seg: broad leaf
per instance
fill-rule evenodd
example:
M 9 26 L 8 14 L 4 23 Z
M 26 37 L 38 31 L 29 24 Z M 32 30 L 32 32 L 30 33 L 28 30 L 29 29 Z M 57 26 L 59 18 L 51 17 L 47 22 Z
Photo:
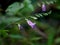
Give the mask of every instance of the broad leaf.
M 6 13 L 9 15 L 13 15 L 17 13 L 20 9 L 24 7 L 22 3 L 21 4 L 18 2 L 16 2 L 14 3 L 7 7 L 9 8 L 6 9 Z

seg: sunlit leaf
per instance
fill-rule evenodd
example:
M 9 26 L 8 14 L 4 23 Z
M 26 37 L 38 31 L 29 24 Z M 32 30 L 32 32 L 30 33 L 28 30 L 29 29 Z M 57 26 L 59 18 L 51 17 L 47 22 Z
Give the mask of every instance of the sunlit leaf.
M 23 8 L 24 6 L 21 2 L 21 4 L 18 2 L 16 2 L 14 3 L 7 7 L 9 8 L 6 9 L 6 13 L 9 15 L 13 15 L 16 14 L 19 10 Z
M 55 41 L 55 43 L 60 43 L 60 38 L 56 38 Z

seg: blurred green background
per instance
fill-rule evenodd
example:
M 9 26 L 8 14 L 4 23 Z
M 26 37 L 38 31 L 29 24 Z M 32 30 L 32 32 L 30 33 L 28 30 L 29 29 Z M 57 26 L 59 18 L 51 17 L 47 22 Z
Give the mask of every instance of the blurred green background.
M 60 45 L 60 0 L 1 0 L 0 3 L 0 45 Z M 42 10 L 47 9 L 44 11 Z

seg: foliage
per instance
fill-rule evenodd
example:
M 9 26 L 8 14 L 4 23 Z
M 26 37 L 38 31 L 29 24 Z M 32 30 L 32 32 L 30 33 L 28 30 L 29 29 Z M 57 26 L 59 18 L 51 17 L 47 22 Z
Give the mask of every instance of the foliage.
M 22 2 L 15 2 L 8 6 L 7 5 L 7 9 L 6 9 L 4 14 L 2 11 L 4 9 L 0 8 L 0 45 L 60 45 L 59 42 L 60 44 L 60 34 L 59 36 L 60 32 L 60 0 L 41 0 L 43 1 L 39 0 L 25 0 Z M 46 11 L 43 11 L 42 8 L 42 4 L 46 4 L 46 7 L 43 8 L 46 8 Z M 38 11 L 36 10 L 35 9 L 39 7 L 40 7 L 38 10 L 41 11 L 36 13 L 35 11 Z M 54 7 L 52 10 L 50 6 L 51 4 L 55 6 Z M 55 8 L 58 10 L 53 9 Z

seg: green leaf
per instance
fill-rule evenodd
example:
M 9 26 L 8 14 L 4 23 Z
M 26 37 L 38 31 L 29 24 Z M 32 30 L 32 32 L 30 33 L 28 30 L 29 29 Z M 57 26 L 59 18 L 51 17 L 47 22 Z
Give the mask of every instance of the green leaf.
M 21 2 L 21 4 L 18 2 L 16 2 L 14 3 L 7 7 L 9 8 L 6 9 L 6 13 L 9 15 L 12 15 L 17 14 L 18 11 L 24 7 L 24 6 Z
M 30 41 L 36 41 L 43 38 L 39 37 L 34 37 L 30 39 L 32 40 Z
M 29 0 L 24 0 L 24 4 L 27 5 L 31 3 L 31 1 Z
M 56 32 L 54 28 L 50 27 L 52 28 L 48 28 L 48 40 L 47 45 L 53 45 L 54 41 L 54 37 Z
M 24 3 L 25 9 L 26 7 L 29 11 L 33 11 L 34 9 L 33 5 L 32 5 L 30 0 L 25 0 Z
M 0 35 L 4 36 L 2 37 L 4 38 L 8 36 L 8 32 L 7 34 L 8 30 L 0 30 Z
M 16 39 L 23 39 L 24 37 L 20 35 L 16 35 L 10 34 L 9 37 Z
M 0 16 L 0 23 L 13 23 L 19 20 L 20 20 L 20 18 L 14 17 L 10 17 Z
M 60 43 L 60 38 L 56 38 L 58 39 L 55 39 L 55 43 Z
M 60 0 L 56 0 L 56 8 L 59 9 L 60 9 Z
M 57 5 L 56 8 L 60 10 L 60 5 Z

